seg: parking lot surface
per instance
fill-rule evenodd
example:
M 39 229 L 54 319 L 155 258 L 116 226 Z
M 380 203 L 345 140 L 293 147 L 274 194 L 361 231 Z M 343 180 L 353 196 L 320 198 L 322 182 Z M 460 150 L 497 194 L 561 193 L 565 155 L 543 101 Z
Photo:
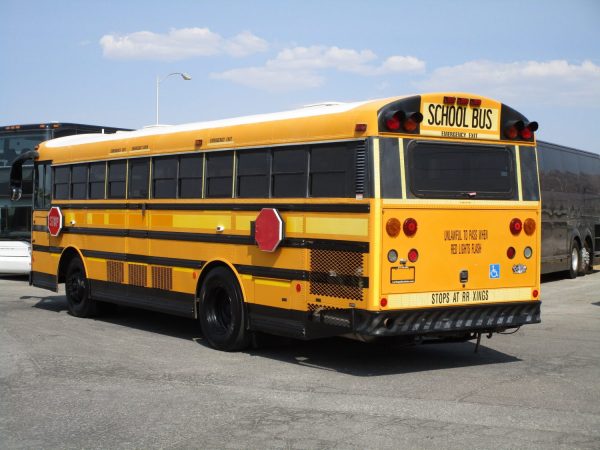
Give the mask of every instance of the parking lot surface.
M 600 271 L 574 280 L 552 277 L 542 283 L 542 323 L 524 327 L 514 334 L 483 338 L 478 354 L 473 343 L 426 345 L 406 348 L 368 344 L 339 338 L 307 342 L 271 342 L 266 347 L 238 353 L 221 353 L 206 346 L 195 321 L 124 308 L 98 319 L 78 319 L 67 314 L 64 295 L 30 287 L 25 279 L 0 278 L 0 448 L 419 448 L 520 448 L 600 448 Z

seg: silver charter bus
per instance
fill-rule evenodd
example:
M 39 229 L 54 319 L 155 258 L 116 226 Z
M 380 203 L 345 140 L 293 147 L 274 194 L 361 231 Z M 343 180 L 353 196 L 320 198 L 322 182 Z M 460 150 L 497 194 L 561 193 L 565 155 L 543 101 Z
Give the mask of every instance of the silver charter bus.
M 600 263 L 600 155 L 542 141 L 537 141 L 539 164 L 540 184 L 542 195 L 542 274 L 561 271 L 566 271 L 571 279 L 590 271 L 593 265 Z
M 21 199 L 11 201 L 10 182 L 11 163 L 18 158 L 24 157 L 28 152 L 33 151 L 40 142 L 69 135 L 89 133 L 111 133 L 125 129 L 73 123 L 53 123 L 29 124 L 0 126 L 0 275 L 13 274 L 27 274 L 30 270 L 30 249 L 32 206 L 33 165 L 24 165 L 22 177 L 23 181 Z M 50 177 L 46 182 L 50 183 Z

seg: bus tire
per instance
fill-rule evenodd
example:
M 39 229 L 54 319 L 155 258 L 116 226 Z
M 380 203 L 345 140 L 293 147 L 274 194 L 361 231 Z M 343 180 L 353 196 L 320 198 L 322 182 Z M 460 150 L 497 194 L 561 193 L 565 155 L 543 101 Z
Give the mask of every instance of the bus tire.
M 580 270 L 581 254 L 579 245 L 577 241 L 573 241 L 571 247 L 569 258 L 569 270 L 568 272 L 569 278 L 573 279 L 576 278 Z
M 583 247 L 581 251 L 581 255 L 580 268 L 579 275 L 585 275 L 591 272 L 592 268 L 592 251 L 590 243 L 588 239 L 586 239 L 583 244 Z
M 76 257 L 70 261 L 66 272 L 65 283 L 65 288 L 68 310 L 71 315 L 78 317 L 94 317 L 97 313 L 97 303 L 90 297 L 89 281 L 86 276 L 85 269 L 83 264 L 80 258 Z
M 224 351 L 232 351 L 241 350 L 248 347 L 250 343 L 250 334 L 246 327 L 246 313 L 240 287 L 232 272 L 224 267 L 218 267 L 211 270 L 203 281 L 199 296 L 199 320 L 204 337 L 212 348 Z

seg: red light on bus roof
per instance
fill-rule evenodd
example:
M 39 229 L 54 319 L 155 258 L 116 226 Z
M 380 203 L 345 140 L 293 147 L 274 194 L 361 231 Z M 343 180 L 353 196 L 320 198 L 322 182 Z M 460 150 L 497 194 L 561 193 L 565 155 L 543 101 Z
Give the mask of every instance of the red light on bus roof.
M 456 101 L 456 97 L 444 96 L 443 103 L 446 104 L 454 104 Z
M 533 132 L 527 127 L 522 128 L 519 133 L 521 138 L 527 140 L 531 139 L 533 135 Z
M 477 107 L 481 106 L 481 102 L 482 103 L 481 99 L 470 99 L 469 104 L 470 102 L 470 106 L 475 107 Z
M 386 119 L 386 125 L 389 130 L 394 130 L 394 131 L 399 129 L 401 124 L 401 118 L 400 118 L 398 113 L 396 113 Z
M 457 104 L 461 106 L 465 106 L 469 104 L 469 99 L 467 98 L 457 98 Z
M 423 119 L 423 115 L 419 112 L 415 112 L 408 115 L 407 116 L 403 123 L 403 127 L 405 131 L 409 132 L 413 132 L 417 129 L 418 125 Z
M 355 126 L 355 132 L 366 132 L 367 130 L 367 124 L 361 123 L 357 123 Z
M 516 139 L 518 135 L 518 131 L 516 126 L 513 125 L 505 129 L 505 135 L 508 139 L 512 140 Z

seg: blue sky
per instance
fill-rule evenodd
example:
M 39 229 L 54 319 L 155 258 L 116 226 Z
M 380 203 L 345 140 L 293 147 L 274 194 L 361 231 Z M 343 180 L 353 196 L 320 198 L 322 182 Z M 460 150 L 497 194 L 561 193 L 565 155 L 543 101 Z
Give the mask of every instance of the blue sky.
M 155 79 L 173 72 L 187 72 L 193 77 L 189 82 L 173 76 L 160 83 L 160 122 L 174 124 L 285 110 L 323 101 L 350 101 L 426 92 L 456 90 L 494 97 L 540 123 L 538 138 L 600 153 L 600 141 L 597 137 L 600 121 L 600 0 L 382 1 L 253 1 L 131 0 L 77 1 L 1 0 L 0 53 L 0 125 L 57 121 L 139 128 L 155 122 Z

